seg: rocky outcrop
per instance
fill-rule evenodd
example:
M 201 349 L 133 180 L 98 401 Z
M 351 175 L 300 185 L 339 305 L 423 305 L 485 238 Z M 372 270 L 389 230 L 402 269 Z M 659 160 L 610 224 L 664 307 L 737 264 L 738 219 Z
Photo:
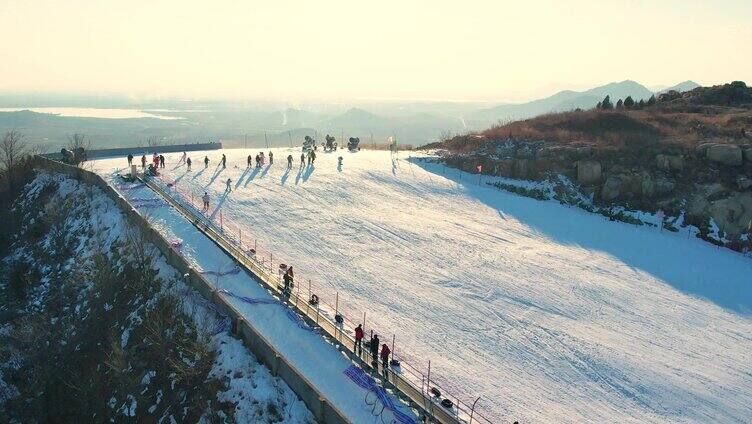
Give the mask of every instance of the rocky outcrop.
M 738 176 L 736 181 L 737 183 L 737 187 L 741 190 L 747 190 L 751 188 L 752 188 L 752 179 L 744 176 Z
M 743 156 L 745 161 L 752 163 L 752 147 L 747 147 L 743 149 Z
M 684 168 L 684 159 L 683 155 L 676 155 L 658 154 L 656 157 L 656 164 L 658 168 L 664 171 L 674 171 L 681 172 Z
M 633 174 L 618 174 L 610 176 L 607 178 L 601 190 L 601 200 L 608 202 L 619 199 L 636 198 L 648 199 L 652 198 L 665 196 L 671 193 L 675 187 L 675 183 L 667 178 L 659 176 L 655 177 L 649 173 L 644 172 Z
M 741 148 L 737 145 L 723 144 L 714 144 L 707 146 L 706 155 L 708 160 L 725 165 L 736 166 L 742 165 L 743 155 Z
M 624 192 L 625 182 L 623 177 L 618 175 L 614 175 L 607 178 L 601 190 L 601 200 L 608 202 L 614 200 L 622 196 Z
M 687 207 L 687 213 L 699 221 L 706 221 L 711 218 L 722 232 L 728 235 L 734 236 L 749 231 L 749 226 L 752 221 L 752 192 L 730 192 L 715 184 L 706 186 L 706 188 L 692 198 Z M 709 200 L 720 196 L 724 197 L 714 200 Z
M 588 160 L 581 160 L 576 162 L 577 174 L 577 180 L 579 184 L 588 186 L 599 183 L 601 181 L 602 173 L 602 166 L 600 162 Z

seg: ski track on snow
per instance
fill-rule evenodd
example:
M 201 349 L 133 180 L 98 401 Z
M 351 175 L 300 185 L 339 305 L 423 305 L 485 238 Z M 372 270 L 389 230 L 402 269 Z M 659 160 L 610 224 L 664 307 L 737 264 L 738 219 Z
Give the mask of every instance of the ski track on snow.
M 299 150 L 275 149 L 275 164 L 258 172 L 237 167 L 258 149 L 227 150 L 228 169 L 213 168 L 222 152 L 191 152 L 196 165 L 189 179 L 184 166 L 173 168 L 181 154 L 167 154 L 165 178 L 197 193 L 210 192 L 214 209 L 229 177 L 237 184 L 221 206 L 225 218 L 241 226 L 244 235 L 256 235 L 262 248 L 296 267 L 297 272 L 329 291 L 327 299 L 339 291 L 341 309 L 356 322 L 367 311 L 369 328 L 375 328 L 385 340 L 396 334 L 397 352 L 422 369 L 432 360 L 432 377 L 468 404 L 480 395 L 479 410 L 492 421 L 551 422 L 752 422 L 752 260 L 729 251 L 653 229 L 611 222 L 579 210 L 478 186 L 477 177 L 408 158 L 405 152 L 393 163 L 388 152 L 318 153 L 314 169 L 299 170 Z M 95 160 L 97 170 L 105 175 L 124 165 L 125 158 Z M 207 153 L 212 161 L 208 173 L 198 164 Z M 294 155 L 293 169 L 285 175 L 287 154 Z M 337 171 L 337 156 L 344 156 L 343 170 Z

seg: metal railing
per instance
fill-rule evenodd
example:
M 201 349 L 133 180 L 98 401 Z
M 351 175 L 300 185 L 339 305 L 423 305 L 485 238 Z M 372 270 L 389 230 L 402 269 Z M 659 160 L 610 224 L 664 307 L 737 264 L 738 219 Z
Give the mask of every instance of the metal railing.
M 333 305 L 326 299 L 332 295 L 310 279 L 305 280 L 296 268 L 293 288 L 288 295 L 283 294 L 281 276 L 279 272 L 280 258 L 260 248 L 258 240 L 224 217 L 221 211 L 212 216 L 202 210 L 200 196 L 182 189 L 175 184 L 168 184 L 157 178 L 144 179 L 147 185 L 173 205 L 224 250 L 251 272 L 275 295 L 285 300 L 299 313 L 321 328 L 328 337 L 335 341 L 353 357 L 359 361 L 362 368 L 369 369 L 373 358 L 368 348 L 364 348 L 360 355 L 355 352 L 354 328 L 359 323 L 368 335 L 367 317 L 364 311 L 361 322 L 353 322 L 346 316 L 356 316 L 350 311 L 343 310 L 340 300 L 339 292 L 335 292 Z M 388 373 L 380 374 L 380 378 L 406 396 L 415 405 L 437 421 L 445 424 L 472 423 L 492 424 L 490 420 L 475 410 L 475 402 L 470 405 L 436 384 L 437 377 L 431 375 L 429 361 L 427 374 L 411 365 L 399 352 L 393 336 L 391 357 L 399 362 L 399 366 L 391 367 Z M 451 399 L 452 407 L 441 406 L 442 399 Z M 314 293 L 318 298 L 318 304 L 312 305 L 309 301 Z M 437 390 L 442 394 L 436 397 L 433 390 Z M 341 322 L 337 323 L 336 315 L 340 316 Z M 384 344 L 390 340 L 381 340 Z

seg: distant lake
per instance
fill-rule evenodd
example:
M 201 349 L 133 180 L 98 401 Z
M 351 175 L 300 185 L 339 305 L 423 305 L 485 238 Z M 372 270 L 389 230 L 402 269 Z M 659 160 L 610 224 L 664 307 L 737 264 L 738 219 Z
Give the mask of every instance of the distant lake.
M 26 108 L 21 107 L 17 108 L 0 108 L 0 112 L 14 112 L 26 110 L 39 113 L 50 114 L 67 117 L 79 117 L 98 118 L 119 119 L 142 118 L 153 118 L 170 120 L 177 119 L 184 119 L 179 117 L 155 114 L 136 109 L 104 108 L 88 108 L 66 107 L 38 107 Z M 154 112 L 175 112 L 168 110 L 154 110 Z

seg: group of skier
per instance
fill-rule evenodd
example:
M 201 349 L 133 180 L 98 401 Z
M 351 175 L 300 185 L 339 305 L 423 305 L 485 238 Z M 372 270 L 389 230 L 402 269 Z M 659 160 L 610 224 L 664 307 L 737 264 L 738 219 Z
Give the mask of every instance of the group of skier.
M 265 165 L 266 161 L 266 157 L 264 153 L 265 152 L 261 152 L 255 156 L 255 167 L 260 168 Z M 268 156 L 269 160 L 269 165 L 273 165 L 273 153 L 274 152 L 270 151 Z M 247 161 L 247 167 L 250 168 L 252 164 L 252 156 L 248 154 Z
M 141 160 L 141 167 L 150 175 L 159 175 L 158 168 L 165 168 L 165 157 L 161 154 L 153 153 L 152 162 L 148 167 L 147 172 L 147 160 L 146 155 L 142 155 Z M 317 157 L 314 149 L 301 153 L 300 160 L 300 168 L 307 166 L 312 167 Z M 255 156 L 255 167 L 259 168 L 265 165 L 268 156 L 269 166 L 273 164 L 273 152 L 270 150 L 267 157 L 263 151 Z M 178 163 L 187 165 L 187 171 L 191 171 L 192 161 L 184 151 Z M 202 197 L 204 205 L 204 211 L 208 211 L 209 205 L 209 195 L 205 192 Z M 226 169 L 227 159 L 224 153 L 220 160 L 221 169 Z M 287 169 L 292 169 L 293 163 L 293 157 L 290 153 L 287 158 Z M 225 181 L 226 185 L 226 192 L 232 192 L 231 184 L 232 180 L 229 178 Z M 128 166 L 131 167 L 134 157 L 132 154 L 128 154 L 127 157 Z M 251 155 L 247 156 L 247 167 L 250 168 L 253 164 Z M 206 155 L 203 160 L 206 169 L 209 165 L 210 159 Z M 340 156 L 338 159 L 338 169 L 341 170 L 343 158 Z
M 378 359 L 381 358 L 382 371 L 385 375 L 389 368 L 389 358 L 391 354 L 391 350 L 386 343 L 381 344 L 381 351 L 379 352 L 380 339 L 379 339 L 378 334 L 373 334 L 368 345 L 371 356 L 371 366 L 378 372 Z M 355 340 L 353 350 L 359 357 L 362 356 L 362 348 L 364 336 L 364 331 L 361 324 L 358 324 L 355 330 Z

